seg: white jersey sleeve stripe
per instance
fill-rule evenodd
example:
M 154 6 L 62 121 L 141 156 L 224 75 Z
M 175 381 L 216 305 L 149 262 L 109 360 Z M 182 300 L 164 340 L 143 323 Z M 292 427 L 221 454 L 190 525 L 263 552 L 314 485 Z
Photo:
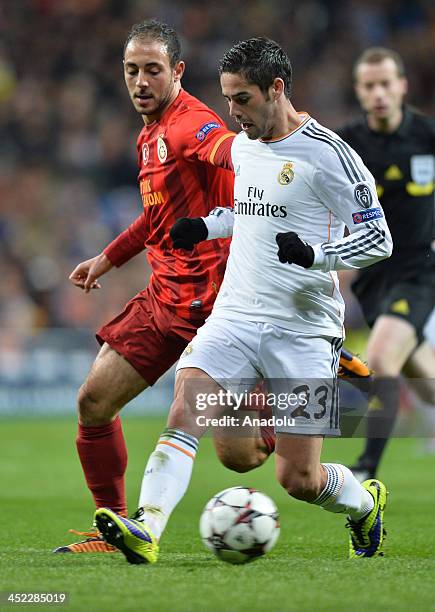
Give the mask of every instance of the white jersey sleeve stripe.
M 365 238 L 374 238 L 376 234 L 373 228 L 369 233 L 363 236 L 357 236 L 352 239 L 345 242 L 336 242 L 333 244 L 326 242 L 322 244 L 322 247 L 325 252 L 332 252 L 336 253 L 340 252 L 348 247 L 352 247 Z
M 366 247 L 357 249 L 359 250 L 354 250 L 348 254 L 344 255 L 339 255 L 343 261 L 350 259 L 354 256 L 364 254 L 368 252 L 371 253 L 373 250 L 373 248 L 385 242 L 385 236 L 385 232 L 383 232 L 384 235 L 379 237 L 376 241 L 369 241 L 369 244 L 362 244 L 358 246 L 362 247 Z
M 363 182 L 367 180 L 367 177 L 363 173 L 360 166 L 354 156 L 351 148 L 346 142 L 339 138 L 335 138 L 329 133 L 326 130 L 322 129 L 318 126 L 315 129 L 313 125 L 313 133 L 323 136 L 333 142 L 342 150 L 343 154 L 347 160 L 353 171 L 353 173 L 357 180 L 357 182 Z
M 306 130 L 305 129 L 302 133 L 310 138 L 323 142 L 330 144 L 337 154 L 339 158 L 347 177 L 351 183 L 355 183 L 354 182 L 347 166 L 344 161 L 344 160 L 337 147 L 334 146 L 331 142 L 324 138 L 310 133 Z
M 369 233 L 356 239 L 350 241 L 338 248 L 335 246 L 328 246 L 322 247 L 326 255 L 327 254 L 335 254 L 344 255 L 352 251 L 353 249 L 357 248 L 359 249 L 364 246 L 376 245 L 379 244 L 385 240 L 385 232 L 381 231 L 377 229 L 372 229 Z M 379 241 L 380 237 L 382 239 Z
M 353 184 L 358 182 L 362 182 L 366 179 L 360 177 L 357 173 L 354 166 L 347 156 L 347 152 L 343 149 L 343 153 L 340 147 L 341 143 L 321 133 L 317 133 L 314 129 L 309 127 L 305 129 L 302 133 L 313 139 L 329 144 L 335 151 L 349 180 Z M 354 178 L 352 178 L 351 171 L 352 173 Z

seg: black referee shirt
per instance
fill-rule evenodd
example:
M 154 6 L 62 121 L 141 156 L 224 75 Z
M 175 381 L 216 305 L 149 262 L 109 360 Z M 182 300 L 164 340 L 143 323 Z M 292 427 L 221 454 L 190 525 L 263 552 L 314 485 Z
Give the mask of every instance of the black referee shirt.
M 405 107 L 402 122 L 395 132 L 388 134 L 371 130 L 365 116 L 335 131 L 355 149 L 375 178 L 379 197 L 393 238 L 393 254 L 390 258 L 360 271 L 360 276 L 383 274 L 392 274 L 396 280 L 406 279 L 431 270 L 435 273 L 435 253 L 432 249 L 432 242 L 435 236 L 434 225 L 435 136 L 435 120 Z

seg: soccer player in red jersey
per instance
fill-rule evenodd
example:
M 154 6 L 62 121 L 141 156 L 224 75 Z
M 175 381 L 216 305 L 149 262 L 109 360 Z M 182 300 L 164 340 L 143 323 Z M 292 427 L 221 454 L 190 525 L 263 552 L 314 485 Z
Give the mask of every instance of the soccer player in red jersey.
M 230 240 L 205 241 L 191 254 L 173 248 L 169 230 L 177 218 L 205 216 L 216 206 L 223 203 L 233 204 L 233 172 L 217 166 L 234 137 L 217 114 L 200 101 L 183 90 L 180 82 L 186 65 L 180 59 L 180 43 L 174 30 L 153 19 L 133 26 L 124 47 L 124 77 L 134 108 L 141 114 L 145 124 L 137 141 L 140 189 L 143 203 L 143 213 L 99 255 L 78 265 L 69 277 L 71 281 L 86 292 L 99 287 L 98 279 L 114 266 L 118 267 L 145 249 L 152 272 L 149 286 L 128 302 L 122 313 L 98 331 L 97 338 L 102 347 L 78 396 L 79 423 L 77 448 L 87 483 L 97 507 L 108 506 L 121 513 L 127 512 L 124 477 L 127 463 L 127 451 L 118 414 L 122 407 L 155 381 L 173 365 L 210 312 L 223 277 Z M 86 541 L 57 548 L 55 552 L 107 552 L 111 550 L 99 536 L 91 533 Z

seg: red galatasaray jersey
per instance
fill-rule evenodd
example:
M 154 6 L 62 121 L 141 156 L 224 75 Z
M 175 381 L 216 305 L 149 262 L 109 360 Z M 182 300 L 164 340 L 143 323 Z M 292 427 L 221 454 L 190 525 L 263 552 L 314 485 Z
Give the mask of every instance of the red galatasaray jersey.
M 174 250 L 168 232 L 176 220 L 182 217 L 205 217 L 215 206 L 233 204 L 233 178 L 230 151 L 234 133 L 229 131 L 219 116 L 196 98 L 181 89 L 177 98 L 159 120 L 145 126 L 139 136 L 137 143 L 139 168 L 139 181 L 144 213 L 124 232 L 105 249 L 105 253 L 113 264 L 119 266 L 145 248 L 152 271 L 149 287 L 158 301 L 181 316 L 191 319 L 201 319 L 209 314 L 224 274 L 230 239 L 205 241 L 196 246 L 193 252 Z

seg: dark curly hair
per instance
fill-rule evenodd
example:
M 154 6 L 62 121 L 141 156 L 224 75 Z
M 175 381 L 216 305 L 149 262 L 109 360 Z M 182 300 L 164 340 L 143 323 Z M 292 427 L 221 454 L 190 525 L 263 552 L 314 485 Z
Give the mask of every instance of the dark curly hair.
M 219 74 L 225 73 L 240 74 L 250 83 L 255 84 L 265 93 L 272 84 L 275 78 L 281 78 L 284 82 L 286 98 L 290 98 L 292 79 L 292 68 L 289 58 L 279 44 L 272 40 L 262 37 L 257 37 L 239 42 L 227 51 L 219 63 Z

